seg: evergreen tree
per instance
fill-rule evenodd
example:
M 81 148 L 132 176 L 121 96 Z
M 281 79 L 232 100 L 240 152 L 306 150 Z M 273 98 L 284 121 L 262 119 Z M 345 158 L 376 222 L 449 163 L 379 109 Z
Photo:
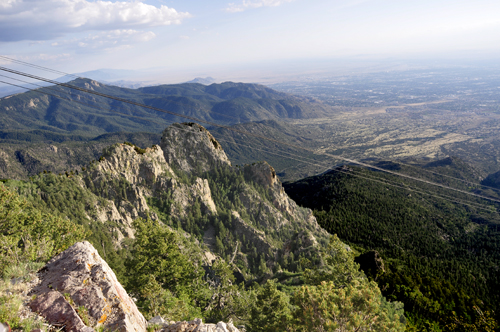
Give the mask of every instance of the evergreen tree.
M 256 299 L 251 309 L 249 324 L 250 331 L 261 332 L 291 331 L 291 311 L 289 305 L 289 299 L 286 294 L 278 290 L 274 281 L 268 280 L 265 285 L 258 290 L 256 295 Z
M 140 292 L 141 287 L 149 280 L 149 276 L 153 275 L 158 283 L 164 289 L 171 291 L 174 295 L 184 293 L 191 294 L 195 291 L 191 286 L 197 279 L 201 279 L 203 273 L 201 267 L 197 268 L 191 260 L 183 254 L 179 248 L 180 242 L 175 233 L 171 231 L 157 222 L 149 219 L 145 220 L 140 218 L 134 221 L 135 234 L 136 238 L 133 247 L 132 253 L 133 257 L 126 262 L 128 268 L 130 273 L 130 289 L 136 292 Z

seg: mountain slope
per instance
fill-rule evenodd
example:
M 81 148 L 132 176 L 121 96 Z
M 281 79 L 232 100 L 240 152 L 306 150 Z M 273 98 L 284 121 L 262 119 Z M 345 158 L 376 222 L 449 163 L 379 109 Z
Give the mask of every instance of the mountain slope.
M 116 245 L 120 245 L 123 239 L 133 237 L 132 222 L 138 217 L 154 219 L 175 228 L 182 229 L 206 245 L 204 249 L 234 262 L 245 278 L 252 278 L 284 268 L 297 272 L 299 258 L 307 257 L 313 262 L 319 259 L 318 250 L 327 243 L 327 233 L 319 227 L 310 210 L 298 207 L 285 193 L 272 167 L 264 162 L 238 167 L 231 166 L 221 146 L 205 128 L 193 123 L 173 124 L 163 132 L 160 145 L 142 149 L 132 144 L 115 144 L 105 149 L 98 161 L 94 161 L 82 168 L 60 175 L 45 173 L 35 176 L 25 186 L 15 181 L 8 182 L 31 195 L 37 205 L 57 211 L 84 225 L 88 225 L 97 237 L 95 241 Z
M 101 156 L 103 149 L 110 145 L 127 141 L 142 146 L 149 146 L 160 143 L 161 135 L 148 133 L 116 133 L 104 134 L 89 140 L 87 137 L 62 135 L 68 139 L 73 139 L 61 142 L 57 140 L 58 136 L 47 132 L 29 132 L 25 135 L 19 134 L 28 141 L 26 142 L 19 140 L 7 138 L 1 140 L 0 147 L 0 178 L 5 179 L 15 179 L 19 180 L 26 179 L 46 170 L 55 173 L 63 173 L 66 171 L 73 171 L 87 165 L 89 160 L 97 159 Z M 43 141 L 51 138 L 55 140 L 45 142 Z
M 40 130 L 62 135 L 74 135 L 86 137 L 92 137 L 111 132 L 159 132 L 171 122 L 182 120 L 178 117 L 94 95 L 57 86 L 39 89 L 51 95 L 33 91 L 6 97 L 0 99 L 0 135 L 11 137 L 15 134 L 18 139 L 22 139 L 19 133 L 27 133 Z M 78 87 L 193 117 L 222 124 L 227 124 L 268 119 L 307 118 L 323 116 L 330 111 L 328 107 L 310 98 L 298 97 L 275 91 L 260 85 L 229 82 L 207 86 L 195 83 L 188 83 L 172 85 L 164 85 L 134 89 L 121 88 L 86 79 L 77 79 L 67 83 Z M 60 95 L 64 100 L 55 97 Z
M 404 302 L 412 322 L 421 330 L 425 330 L 425 326 L 435 324 L 443 327 L 456 319 L 472 322 L 478 315 L 473 306 L 495 313 L 498 321 L 498 305 L 500 298 L 500 281 L 498 271 L 500 260 L 500 221 L 497 204 L 455 192 L 451 193 L 441 188 L 402 179 L 392 175 L 351 166 L 343 166 L 321 175 L 283 184 L 286 191 L 299 205 L 313 209 L 320 225 L 333 234 L 338 234 L 339 238 L 363 251 L 376 251 L 385 261 L 385 269 L 370 272 L 388 298 Z M 467 191 L 467 184 L 423 170 L 432 170 L 472 179 L 476 175 L 471 167 L 458 160 L 449 158 L 443 161 L 433 163 L 420 170 L 391 162 L 378 163 L 382 167 L 404 173 L 412 171 L 414 175 L 447 185 L 461 186 Z M 439 198 L 443 195 L 453 195 L 452 200 Z M 469 201 L 470 205 L 453 202 Z M 422 194 L 422 190 L 433 194 Z
M 31 209 L 29 222 L 41 228 L 53 225 L 39 220 L 50 214 L 53 220 L 79 230 L 78 236 L 88 239 L 110 265 L 119 279 L 137 300 L 138 308 L 149 318 L 159 314 L 170 319 L 187 320 L 201 317 L 213 322 L 231 318 L 246 325 L 248 331 L 270 330 L 283 331 L 314 325 L 321 326 L 326 318 L 349 331 L 351 326 L 386 331 L 402 331 L 406 322 L 401 302 L 390 303 L 383 298 L 377 285 L 369 281 L 354 262 L 354 251 L 335 237 L 331 237 L 318 224 L 310 209 L 300 207 L 287 196 L 273 168 L 264 161 L 240 166 L 232 166 L 220 144 L 204 127 L 194 123 L 172 124 L 163 132 L 160 144 L 144 149 L 130 143 L 115 144 L 105 148 L 100 158 L 79 169 L 59 175 L 44 172 L 25 181 L 5 180 L 0 189 L 14 198 L 13 189 L 30 200 L 24 203 L 22 199 L 0 200 L 4 212 L 12 210 L 15 202 Z M 46 253 L 41 246 L 53 242 L 37 237 L 37 247 L 30 245 L 15 251 L 29 254 L 22 262 L 8 251 L 0 251 L 0 259 L 9 263 L 8 267 L 30 263 L 25 261 Z M 25 243 L 36 230 L 19 222 L 14 233 L 7 231 L 7 244 L 16 248 L 19 241 Z M 54 239 L 69 241 L 66 234 L 70 229 L 51 226 L 46 229 Z M 309 307 L 319 305 L 328 308 L 310 318 Z M 348 320 L 331 315 L 339 309 L 349 316 Z M 82 265 L 88 271 L 95 271 L 94 266 Z M 77 305 L 83 305 L 80 297 L 73 299 Z M 79 282 L 77 287 L 87 289 L 87 284 Z M 100 317 L 104 315 L 93 312 L 92 317 Z M 68 294 L 58 294 L 70 301 Z M 54 286 L 52 295 L 60 288 Z M 96 322 L 88 320 L 94 328 Z

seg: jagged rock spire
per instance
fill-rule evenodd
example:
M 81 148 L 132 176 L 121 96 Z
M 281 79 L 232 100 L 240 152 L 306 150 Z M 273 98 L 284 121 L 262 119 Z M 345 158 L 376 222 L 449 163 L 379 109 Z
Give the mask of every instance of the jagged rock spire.
M 170 165 L 189 174 L 203 172 L 207 171 L 221 165 L 232 165 L 221 146 L 213 136 L 201 125 L 194 123 L 175 123 L 163 131 L 161 142 L 161 147 L 164 153 L 165 160 Z

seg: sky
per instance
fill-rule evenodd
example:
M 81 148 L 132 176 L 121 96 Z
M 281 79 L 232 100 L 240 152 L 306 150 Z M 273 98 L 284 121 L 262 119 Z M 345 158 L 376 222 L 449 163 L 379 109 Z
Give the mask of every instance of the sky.
M 484 59 L 496 59 L 500 53 L 500 1 L 486 0 L 432 0 L 221 0 L 167 0 L 103 1 L 79 0 L 0 0 L 0 55 L 71 73 L 77 73 L 105 68 L 128 70 L 133 72 L 122 72 L 124 77 L 136 72 L 161 75 L 166 82 L 197 76 L 230 77 L 233 71 L 236 80 L 252 73 L 263 77 L 280 69 L 284 72 L 299 64 L 305 68 L 328 63 L 334 64 L 341 60 L 363 61 L 399 59 Z M 6 60 L 0 60 L 0 65 L 16 66 Z

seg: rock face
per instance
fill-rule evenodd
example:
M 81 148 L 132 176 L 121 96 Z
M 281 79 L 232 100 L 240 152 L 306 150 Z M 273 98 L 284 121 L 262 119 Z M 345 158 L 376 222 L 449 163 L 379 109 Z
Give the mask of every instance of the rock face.
M 319 226 L 310 210 L 299 207 L 285 192 L 273 168 L 266 162 L 258 162 L 242 167 L 233 167 L 221 146 L 205 128 L 195 123 L 184 123 L 170 125 L 162 134 L 161 146 L 144 149 L 128 144 L 116 144 L 106 149 L 98 162 L 92 163 L 82 176 L 83 184 L 99 197 L 95 208 L 98 212 L 94 218 L 102 222 L 112 221 L 118 226 L 115 232 L 118 242 L 125 237 L 133 237 L 132 222 L 138 217 L 155 219 L 173 226 L 180 226 L 189 233 L 197 227 L 203 236 L 205 245 L 215 254 L 231 257 L 249 272 L 254 273 L 256 264 L 263 260 L 269 269 L 279 269 L 278 260 L 283 268 L 295 269 L 299 253 L 308 257 L 314 254 L 326 241 L 328 234 Z M 228 214 L 232 218 L 223 226 L 232 233 L 229 240 L 226 233 L 218 234 L 221 228 L 214 225 Z M 305 229 L 308 235 L 294 236 Z M 224 244 L 223 248 L 217 244 L 217 237 Z M 219 217 L 219 211 L 225 212 Z M 233 179 L 226 183 L 227 178 Z
M 229 165 L 231 164 L 221 146 L 213 136 L 203 127 L 195 123 L 184 123 L 180 124 L 173 124 L 164 131 L 162 136 L 161 145 L 167 163 L 180 170 L 187 173 L 196 173 L 197 175 L 214 168 L 218 165 Z
M 200 318 L 188 322 L 186 321 L 167 323 L 163 323 L 163 328 L 160 329 L 161 332 L 240 332 L 231 322 L 227 323 L 221 322 L 216 323 L 218 324 L 204 324 Z M 160 321 L 161 317 L 160 317 L 155 321 Z M 156 322 L 151 324 L 157 324 Z
M 173 203 L 170 212 L 172 216 L 183 218 L 196 200 L 200 203 L 202 212 L 208 215 L 216 214 L 216 206 L 212 199 L 208 182 L 200 178 L 196 178 L 193 184 L 182 183 L 165 159 L 163 150 L 158 145 L 138 151 L 137 147 L 125 144 L 115 144 L 105 149 L 99 162 L 93 164 L 81 175 L 85 183 L 81 183 L 102 199 L 96 201 L 96 212 L 93 218 L 102 222 L 112 221 L 119 225 L 116 230 L 118 241 L 125 237 L 133 238 L 132 223 L 137 217 L 157 219 L 156 214 L 150 210 L 147 201 L 147 197 L 154 197 L 170 191 Z M 100 203 L 105 199 L 105 204 Z
M 267 253 L 272 246 L 266 239 L 263 231 L 258 230 L 251 226 L 246 223 L 241 217 L 237 211 L 232 211 L 233 222 L 235 231 L 241 236 L 245 236 L 246 239 L 251 242 L 257 244 L 257 251 L 260 253 Z
M 160 147 L 156 145 L 151 148 L 145 149 L 143 153 L 138 153 L 133 146 L 125 144 L 115 144 L 105 149 L 98 163 L 91 164 L 82 175 L 85 186 L 98 196 L 105 199 L 105 204 L 101 204 L 102 199 L 96 204 L 97 212 L 94 218 L 102 222 L 112 221 L 121 226 L 117 230 L 118 238 L 133 237 L 132 224 L 133 220 L 139 217 L 146 218 L 149 214 L 149 208 L 146 200 L 146 196 L 152 196 L 157 180 L 162 176 L 172 178 L 173 171 L 165 161 Z
M 92 222 L 101 222 L 109 232 L 109 238 L 117 248 L 121 246 L 123 238 L 134 238 L 133 221 L 138 218 L 151 218 L 198 240 L 203 238 L 202 251 L 212 251 L 207 257 L 216 255 L 227 258 L 234 262 L 234 270 L 242 273 L 247 278 L 253 278 L 259 274 L 285 268 L 291 271 L 296 271 L 301 256 L 317 262 L 319 249 L 328 243 L 328 234 L 318 225 L 311 210 L 300 207 L 288 197 L 273 168 L 267 162 L 258 162 L 241 167 L 232 166 L 221 146 L 205 128 L 195 123 L 172 124 L 163 131 L 161 146 L 157 145 L 144 149 L 129 143 L 115 144 L 104 149 L 102 156 L 80 172 L 67 174 L 64 180 L 81 189 L 81 197 L 85 197 L 85 218 Z M 39 197 L 51 197 L 42 191 Z M 296 235 L 305 231 L 301 236 Z
M 142 332 L 146 331 L 146 320 L 116 278 L 114 273 L 89 242 L 84 241 L 75 244 L 49 261 L 39 274 L 40 284 L 31 291 L 35 298 L 30 304 L 31 309 L 38 312 L 54 325 L 66 325 L 66 331 L 92 331 L 92 327 L 104 326 L 105 328 L 113 331 Z M 87 321 L 89 326 L 85 326 L 83 320 Z
M 246 167 L 245 171 L 249 177 L 251 177 L 254 181 L 263 186 L 267 188 L 272 187 L 279 182 L 278 178 L 276 177 L 276 173 L 273 167 L 268 164 L 269 163 L 265 162 L 258 162 Z
M 83 331 L 88 332 L 92 332 L 95 330 L 85 325 L 79 315 L 62 294 L 56 291 L 50 291 L 46 293 L 43 293 L 31 302 L 30 306 L 32 310 L 40 314 L 53 325 L 57 326 L 59 325 L 63 325 L 66 331 L 71 332 Z

